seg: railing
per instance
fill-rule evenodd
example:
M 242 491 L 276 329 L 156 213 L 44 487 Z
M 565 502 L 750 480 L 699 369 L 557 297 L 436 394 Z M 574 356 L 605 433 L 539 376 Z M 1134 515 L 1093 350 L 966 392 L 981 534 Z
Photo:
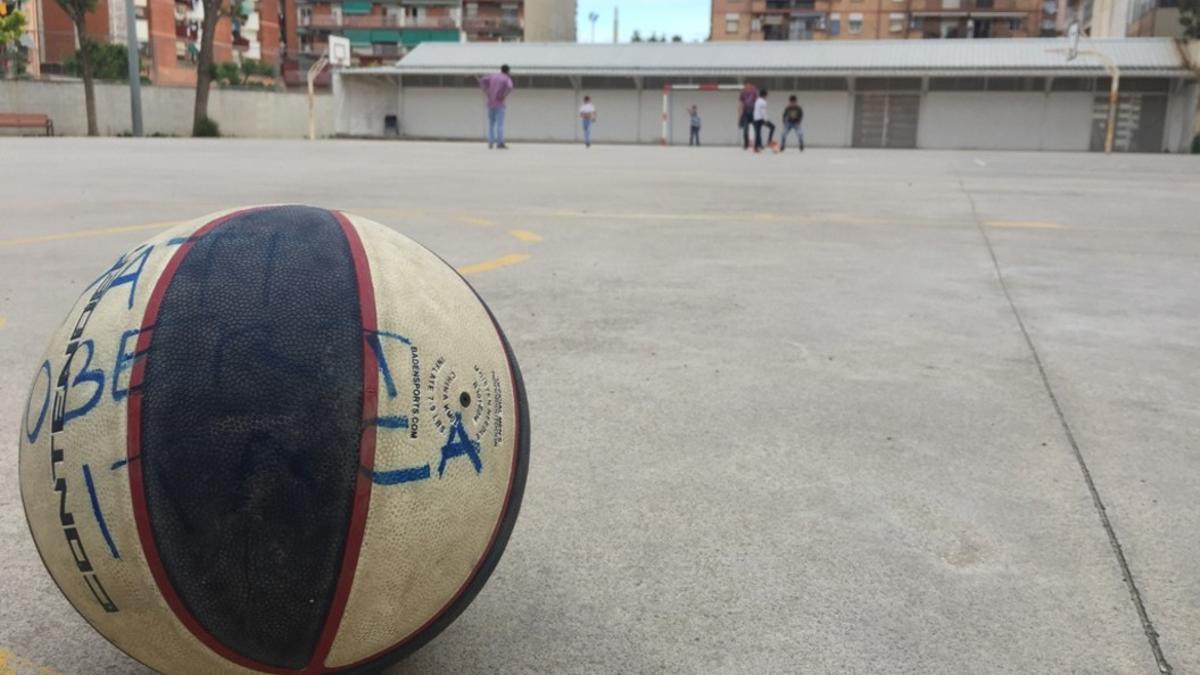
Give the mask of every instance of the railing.
M 487 30 L 494 31 L 503 31 L 507 30 L 518 31 L 523 30 L 524 24 L 523 19 L 494 18 L 490 17 L 469 17 L 464 19 L 463 24 L 464 30 L 475 32 Z
M 449 18 L 440 18 L 419 20 L 401 16 L 373 15 L 344 15 L 339 16 L 333 15 L 315 15 L 300 18 L 298 25 L 302 27 L 325 28 L 395 28 L 418 29 L 457 29 L 455 22 Z
M 945 11 L 950 12 L 999 11 L 1021 12 L 1036 13 L 1042 8 L 1043 2 L 1036 0 L 912 0 L 909 6 L 910 11 L 925 12 L 936 12 Z

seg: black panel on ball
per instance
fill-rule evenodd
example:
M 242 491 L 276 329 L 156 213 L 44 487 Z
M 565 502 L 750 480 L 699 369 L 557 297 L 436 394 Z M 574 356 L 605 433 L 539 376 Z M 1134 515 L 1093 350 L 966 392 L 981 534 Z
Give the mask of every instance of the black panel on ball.
M 239 214 L 195 240 L 166 288 L 146 358 L 142 397 L 140 453 L 148 518 L 165 572 L 189 613 L 203 628 L 232 651 L 266 665 L 296 669 L 306 666 L 315 648 L 337 585 L 358 470 L 363 388 L 362 325 L 354 264 L 342 228 L 331 213 L 318 209 L 292 206 L 260 209 Z

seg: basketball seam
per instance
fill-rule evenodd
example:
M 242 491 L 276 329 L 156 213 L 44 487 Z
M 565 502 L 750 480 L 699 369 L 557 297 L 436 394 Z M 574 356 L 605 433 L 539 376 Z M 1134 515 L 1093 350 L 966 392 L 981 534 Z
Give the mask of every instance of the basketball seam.
M 324 663 L 336 639 L 350 594 L 364 537 L 370 502 L 372 483 L 370 477 L 374 467 L 376 431 L 373 423 L 378 409 L 378 365 L 376 357 L 367 340 L 370 333 L 378 329 L 374 290 L 369 261 L 356 228 L 340 211 L 330 211 L 341 227 L 349 247 L 356 274 L 362 327 L 361 343 L 363 370 L 363 379 L 359 465 L 356 477 L 355 496 L 344 549 L 341 567 L 333 601 L 327 614 L 320 638 L 311 658 L 303 673 L 318 673 L 327 672 Z
M 452 266 L 435 253 L 422 246 L 421 248 L 435 257 L 453 271 L 484 309 L 500 343 L 513 389 L 514 421 L 514 445 L 508 485 L 503 504 L 487 545 L 469 574 L 452 598 L 427 621 L 404 638 L 388 647 L 369 656 L 346 665 L 330 669 L 325 672 L 344 672 L 370 665 L 385 665 L 372 663 L 386 657 L 421 639 L 427 631 L 446 615 L 464 610 L 466 605 L 459 606 L 460 601 L 472 587 L 498 546 L 507 546 L 507 536 L 501 541 L 501 531 L 514 527 L 524 481 L 520 479 L 519 473 L 526 468 L 521 465 L 522 453 L 522 417 L 526 409 L 521 404 L 518 388 L 517 368 L 501 329 L 494 316 L 475 290 Z M 499 560 L 498 554 L 492 564 L 492 570 Z M 340 212 L 336 212 L 342 218 L 346 217 Z M 472 589 L 477 593 L 482 587 Z M 512 501 L 515 493 L 517 501 Z M 427 637 L 432 639 L 436 633 Z
M 143 554 L 159 592 L 175 616 L 193 636 L 219 656 L 243 667 L 268 673 L 283 674 L 296 672 L 260 663 L 237 653 L 210 634 L 189 611 L 171 582 L 160 557 L 155 537 L 150 522 L 140 459 L 142 390 L 146 359 L 135 360 L 131 368 L 127 416 L 127 455 L 131 497 L 135 522 Z M 165 295 L 178 269 L 190 251 L 195 240 L 206 235 L 233 218 L 260 210 L 266 207 L 255 207 L 231 212 L 213 220 L 196 229 L 172 256 L 156 281 L 147 304 L 134 353 L 146 354 L 151 346 L 155 324 Z

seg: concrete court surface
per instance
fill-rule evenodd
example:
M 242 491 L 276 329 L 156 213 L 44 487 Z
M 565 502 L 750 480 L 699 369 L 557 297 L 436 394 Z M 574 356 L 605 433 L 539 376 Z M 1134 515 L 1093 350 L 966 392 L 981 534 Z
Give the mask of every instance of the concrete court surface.
M 34 551 L 20 508 L 16 469 L 18 423 L 44 342 L 76 294 L 116 256 L 168 222 L 242 204 L 297 201 L 355 211 L 409 234 L 463 268 L 506 329 L 526 375 L 532 412 L 533 454 L 526 498 L 510 545 L 489 585 L 455 624 L 393 673 L 1156 673 L 1200 673 L 1200 156 L 822 150 L 755 157 L 736 149 L 520 145 L 505 153 L 473 144 L 72 139 L 0 140 L 7 170 L 0 210 L 0 464 L 0 672 L 145 673 L 86 626 L 55 589 Z

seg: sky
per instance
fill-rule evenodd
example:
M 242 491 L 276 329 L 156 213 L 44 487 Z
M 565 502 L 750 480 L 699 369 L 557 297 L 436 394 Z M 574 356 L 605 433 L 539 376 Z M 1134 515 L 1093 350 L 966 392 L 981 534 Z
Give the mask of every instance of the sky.
M 579 42 L 591 42 L 592 26 L 588 17 L 592 11 L 600 15 L 595 25 L 596 42 L 611 42 L 614 7 L 619 7 L 619 25 L 620 41 L 628 42 L 633 31 L 638 29 L 644 38 L 653 33 L 682 36 L 685 41 L 703 41 L 709 37 L 710 28 L 711 0 L 577 0 L 577 36 Z

